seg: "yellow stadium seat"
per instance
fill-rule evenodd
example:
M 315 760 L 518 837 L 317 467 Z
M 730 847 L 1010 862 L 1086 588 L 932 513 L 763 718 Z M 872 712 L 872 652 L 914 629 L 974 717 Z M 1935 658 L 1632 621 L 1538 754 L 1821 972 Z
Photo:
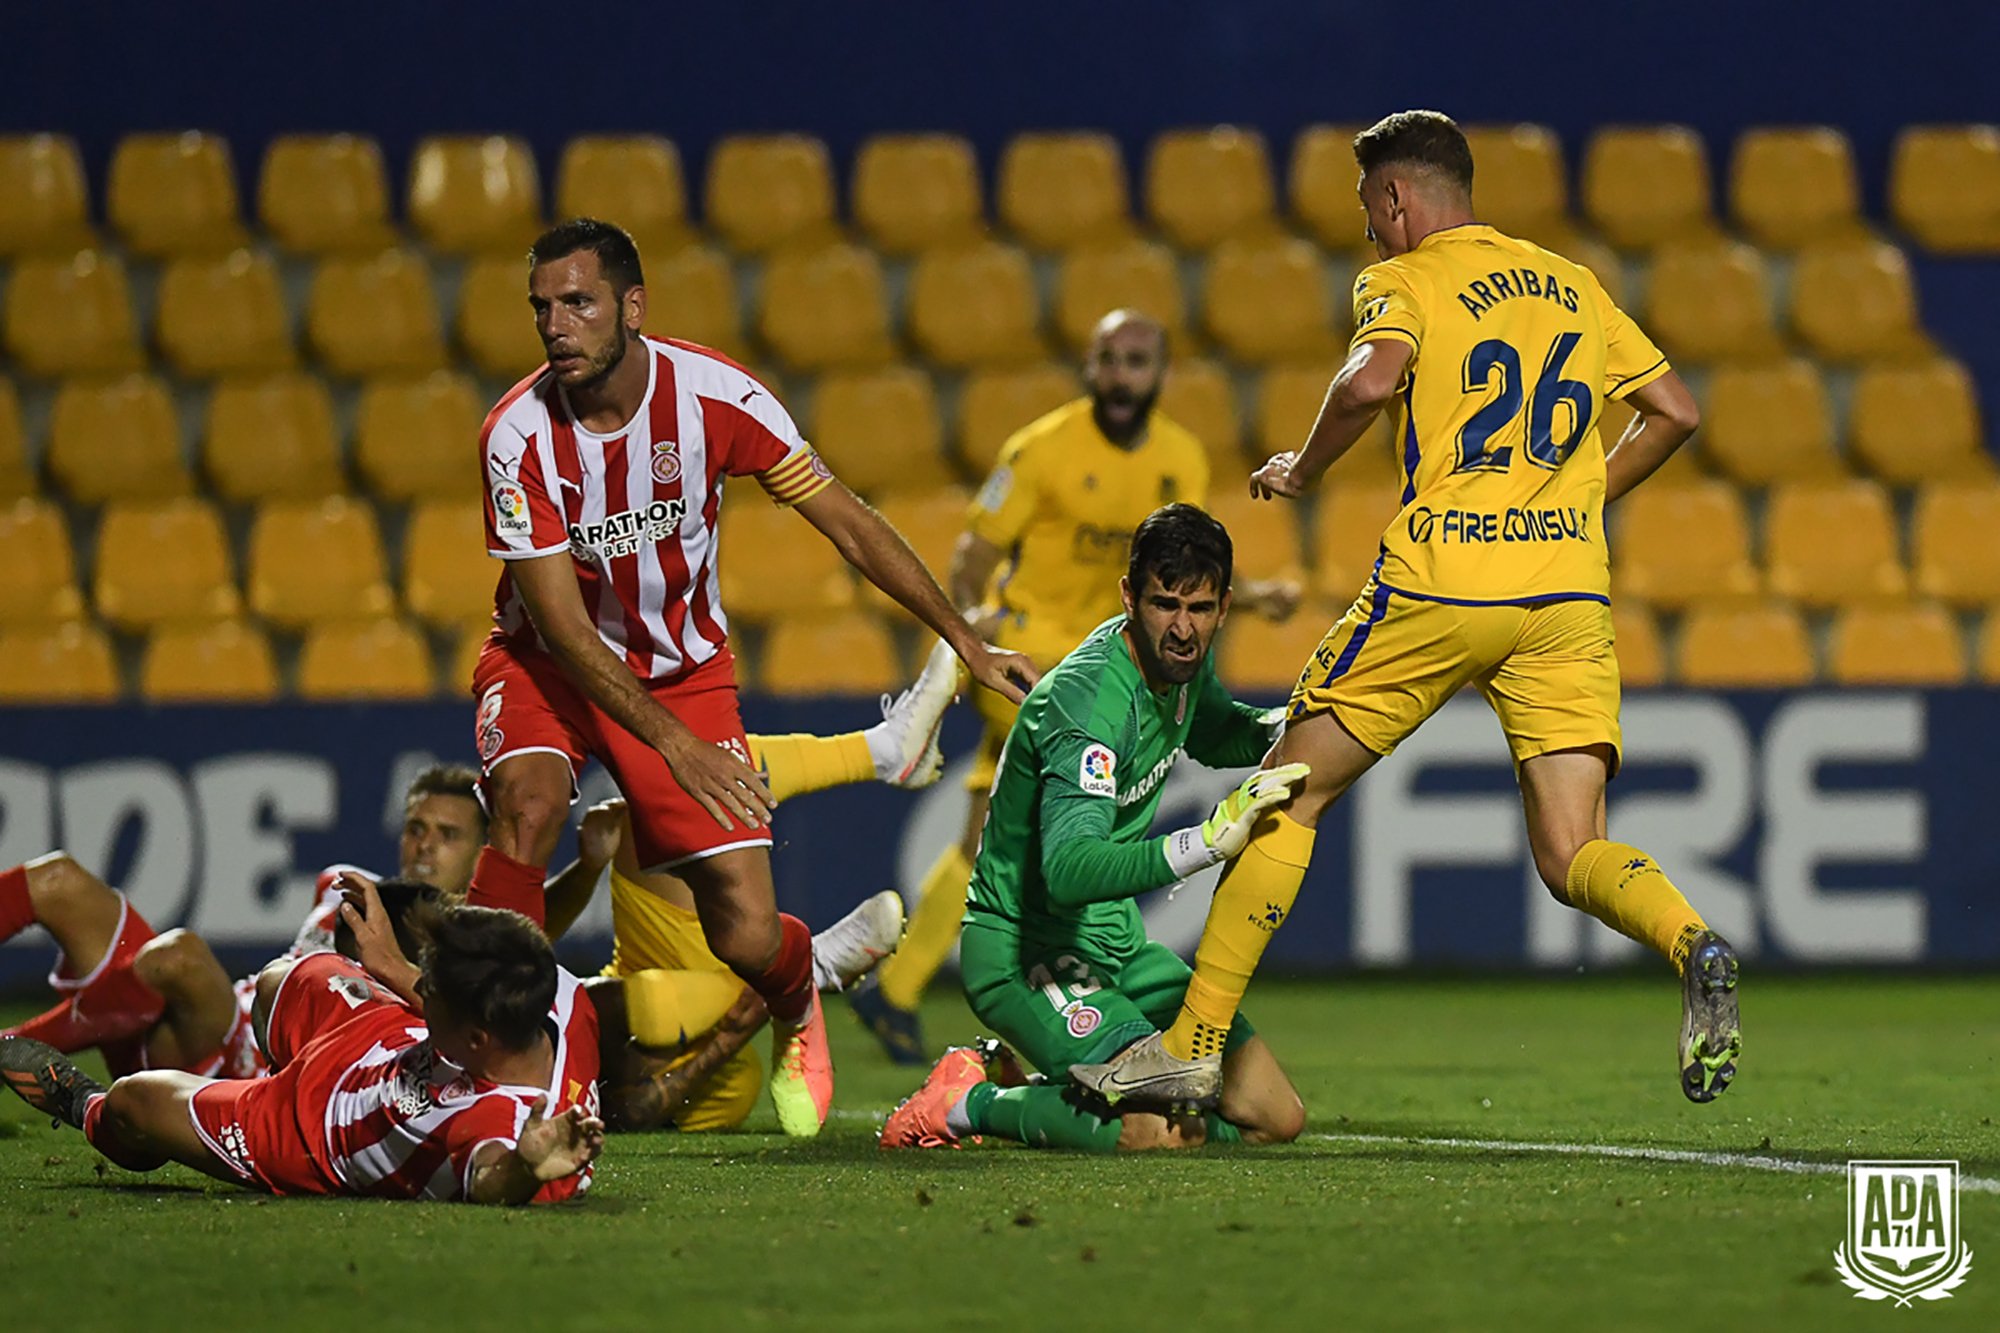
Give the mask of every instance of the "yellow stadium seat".
M 1473 156 L 1475 212 L 1479 219 L 1508 234 L 1537 240 L 1565 226 L 1568 206 L 1566 176 L 1560 142 L 1550 128 L 1535 124 L 1470 126 L 1464 130 Z
M 538 171 L 528 146 L 520 139 L 497 136 L 441 136 L 426 138 L 417 145 L 410 167 L 407 213 L 416 232 L 434 250 L 451 255 L 524 249 L 540 228 L 542 212 Z
M 756 623 L 852 606 L 854 599 L 854 579 L 838 551 L 799 514 L 768 503 L 760 495 L 725 504 L 719 525 L 725 556 L 718 564 L 723 607 L 730 617 Z
M 1295 238 L 1229 241 L 1217 247 L 1208 262 L 1204 283 L 1203 306 L 1206 326 L 1217 342 L 1237 359 L 1254 363 L 1328 356 L 1337 353 L 1336 329 L 1344 330 L 1348 321 L 1330 298 L 1328 269 L 1319 251 L 1309 243 Z
M 1672 609 L 1703 603 L 1739 600 L 1759 592 L 1758 570 L 1752 565 L 1748 517 L 1740 494 L 1726 482 L 1708 480 L 1686 485 L 1644 484 L 1620 500 L 1609 514 L 1611 563 L 1615 594 Z
M 1707 474 L 1699 447 L 1692 443 L 1685 443 L 1674 451 L 1644 482 L 1649 486 L 1686 484 L 1699 480 Z M 1601 399 L 1597 427 L 1606 455 L 1616 448 L 1637 411 L 1625 400 Z
M 391 250 L 366 258 L 338 256 L 321 260 L 313 277 L 308 302 L 307 339 L 328 370 L 345 377 L 429 371 L 444 364 L 444 347 L 430 273 L 422 258 L 408 251 Z
M 6 577 L 0 580 L 0 625 L 59 622 L 77 618 L 83 609 L 68 525 L 60 508 L 42 499 L 24 498 L 0 509 L 0 569 L 6 569 Z
M 10 379 L 0 377 L 0 502 L 37 494 L 40 488 L 28 462 L 18 392 Z
M 1864 368 L 1856 381 L 1849 419 L 1850 440 L 1857 459 L 1887 483 L 1907 485 L 1928 481 L 1977 480 L 1994 475 L 1994 459 L 1983 448 L 1980 415 L 1972 379 L 1960 363 L 1942 358 L 1919 363 L 1874 365 Z
M 490 255 L 470 261 L 460 284 L 454 334 L 472 365 L 481 374 L 511 382 L 531 373 L 547 361 L 527 295 L 527 267 L 519 256 Z
M 734 273 L 727 256 L 713 247 L 690 244 L 645 262 L 649 322 L 667 335 L 739 356 L 745 347 Z
M 1874 481 L 1854 480 L 1838 483 L 1791 483 L 1773 489 L 1763 515 L 1768 591 L 1814 609 L 1905 597 L 1909 582 L 1898 552 L 1897 522 L 1887 495 Z
M 930 376 L 912 365 L 896 365 L 879 371 L 834 373 L 820 379 L 813 394 L 812 439 L 829 466 L 844 483 L 871 498 L 890 492 L 929 491 L 953 481 L 953 471 L 942 449 L 942 426 Z
M 1132 229 L 1126 171 L 1117 142 L 1103 133 L 1025 133 L 1011 139 L 1002 154 L 998 181 L 998 205 L 1001 222 L 1025 245 L 1040 250 L 1060 250 L 1081 245 L 1106 243 L 1127 235 Z
M 1559 222 L 1548 227 L 1543 234 L 1527 239 L 1590 270 L 1616 305 L 1623 309 L 1629 308 L 1631 289 L 1625 264 L 1618 254 L 1593 235 L 1564 222 Z M 1372 249 L 1365 262 L 1375 262 Z
M 164 623 L 205 621 L 237 615 L 241 605 L 235 582 L 227 534 L 213 504 L 201 498 L 113 503 L 105 508 L 98 536 L 93 596 L 100 615 L 115 627 L 126 630 L 145 629 Z
M 1768 275 L 1761 254 L 1745 244 L 1711 241 L 1665 242 L 1653 253 L 1642 325 L 1677 362 L 1747 361 L 1773 357 L 1783 349 L 1774 325 Z
M 1246 488 L 1228 487 L 1212 491 L 1206 508 L 1229 532 L 1234 548 L 1234 567 L 1236 581 L 1280 578 L 1301 579 L 1305 571 L 1296 508 L 1292 502 L 1256 500 L 1249 495 Z
M 36 253 L 73 252 L 93 243 L 88 220 L 88 191 L 76 142 L 67 135 L 35 134 L 0 137 L 0 257 Z
M 1274 227 L 1275 192 L 1271 166 L 1263 137 L 1255 131 L 1221 126 L 1164 133 L 1154 140 L 1149 151 L 1145 184 L 1147 216 L 1178 249 L 1205 250 L 1228 238 L 1268 231 Z
M 1216 638 L 1217 671 L 1225 685 L 1238 694 L 1282 695 L 1291 692 L 1329 624 L 1340 614 L 1330 603 L 1307 601 L 1292 617 L 1281 623 L 1239 609 L 1231 614 Z
M 1832 416 L 1824 383 L 1813 363 L 1795 358 L 1765 366 L 1725 366 L 1714 371 L 1708 386 L 1700 440 L 1706 455 L 1731 477 L 1746 484 L 1761 485 L 1790 480 L 1824 480 L 1844 475 L 1845 467 L 1835 450 Z
M 116 700 L 121 688 L 111 644 L 103 632 L 94 625 L 73 621 L 58 625 L 25 627 L 10 622 L 0 633 L 0 703 L 45 705 L 107 703 Z
M 1698 688 L 1781 688 L 1810 684 L 1815 674 L 1814 652 L 1807 627 L 1795 609 L 1781 603 L 1732 606 L 1698 606 L 1685 617 L 1679 630 L 1677 680 L 1682 686 Z
M 1313 517 L 1313 585 L 1344 608 L 1360 591 L 1379 555 L 1382 537 L 1402 508 L 1400 488 L 1392 485 L 1337 485 L 1324 489 L 1316 498 Z M 1291 502 L 1269 501 L 1273 505 Z
M 1274 366 L 1261 375 L 1256 408 L 1253 464 L 1260 464 L 1271 455 L 1303 448 L 1339 366 L 1338 361 Z M 1391 438 L 1388 412 L 1379 414 L 1361 437 L 1327 472 L 1332 484 L 1342 486 L 1400 486 L 1403 476 L 1397 445 Z
M 1242 430 L 1234 383 L 1227 369 L 1211 359 L 1177 357 L 1171 360 L 1156 410 L 1194 434 L 1202 444 L 1212 466 L 1212 488 L 1234 485 L 1248 466 L 1242 447 Z
M 481 500 L 428 500 L 412 507 L 405 533 L 403 559 L 403 601 L 410 611 L 425 622 L 442 628 L 470 623 L 491 612 L 502 563 L 488 556 Z
M 140 697 L 154 703 L 223 702 L 266 702 L 276 698 L 280 689 L 277 669 L 270 642 L 261 629 L 240 619 L 225 619 L 204 624 L 164 625 L 148 637 L 140 669 Z
M 415 626 L 393 616 L 368 619 L 346 619 L 313 625 L 306 634 L 298 662 L 297 692 L 305 700 L 405 700 L 426 698 L 437 689 L 435 666 L 429 645 Z
M 1911 357 L 1926 353 L 1930 346 L 1919 327 L 1916 296 L 1906 258 L 1899 248 L 1874 239 L 1817 243 L 1800 251 L 1792 277 L 1790 314 L 1794 330 L 1819 357 L 1844 362 L 1874 358 Z
M 315 377 L 288 372 L 270 377 L 222 381 L 211 394 L 203 453 L 204 468 L 219 495 L 228 501 L 244 501 L 280 498 L 313 499 L 346 491 L 331 400 L 324 384 Z
M 157 334 L 159 345 L 168 362 L 183 376 L 199 378 L 219 374 L 288 369 L 295 361 L 289 320 L 276 269 L 267 256 L 240 249 L 220 258 L 184 257 L 173 261 L 166 269 L 159 288 Z
M 1160 244 L 1130 238 L 1116 244 L 1075 249 L 1064 256 L 1058 271 L 1053 316 L 1055 328 L 1065 347 L 1074 350 L 1085 349 L 1098 322 L 1111 310 L 1130 307 L 1160 322 L 1175 342 L 1185 342 L 1186 314 L 1176 257 Z
M 947 583 L 956 542 L 965 529 L 971 497 L 963 487 L 948 484 L 925 492 L 907 492 L 888 495 L 879 502 L 878 509 L 914 549 L 942 587 Z M 863 580 L 861 591 L 864 605 L 903 614 L 888 596 Z
M 557 172 L 556 213 L 563 219 L 589 217 L 615 223 L 633 237 L 640 249 L 651 287 L 652 266 L 696 237 L 687 215 L 687 197 L 681 159 L 674 142 L 657 135 L 583 136 L 570 140 L 564 149 Z
M 1847 608 L 1833 621 L 1828 646 L 1828 676 L 1834 684 L 1863 686 L 1952 687 L 1964 682 L 1968 667 L 1964 638 L 1952 614 L 1932 602 L 1907 605 Z
M 1947 253 L 1974 254 L 2000 252 L 2000 125 L 1913 126 L 1903 131 L 1895 144 L 1889 183 L 1891 210 L 1898 226 L 1929 250 Z
M 1731 215 L 1741 229 L 1760 244 L 1785 251 L 1832 234 L 1855 232 L 1859 227 L 1859 189 L 1852 147 L 1843 132 L 1825 125 L 1799 128 L 1752 128 L 1738 139 L 1731 162 L 1729 188 Z
M 91 505 L 114 499 L 157 499 L 186 494 L 193 483 L 181 450 L 179 422 L 169 389 L 156 377 L 135 374 L 112 380 L 72 380 L 59 389 L 52 409 L 48 458 L 50 473 L 72 500 Z
M 484 414 L 476 386 L 467 377 L 451 372 L 438 372 L 422 378 L 371 381 L 363 388 L 356 411 L 355 462 L 370 491 L 381 499 L 396 501 L 477 497 L 481 486 L 474 451 Z
M 956 369 L 1020 363 L 1037 359 L 1047 351 L 1039 333 L 1039 300 L 1027 255 L 1018 248 L 997 242 L 984 242 L 968 247 L 927 252 L 918 259 L 911 274 L 908 316 L 910 334 L 918 349 L 934 363 Z
M 825 144 L 818 139 L 801 135 L 729 136 L 715 146 L 709 158 L 704 198 L 704 213 L 707 224 L 734 252 L 758 254 L 785 245 L 828 241 L 835 229 L 833 172 Z
M 762 690 L 776 695 L 873 694 L 894 689 L 903 674 L 888 630 L 872 615 L 852 612 L 838 615 L 793 617 L 774 624 L 764 642 L 758 679 Z
M 1623 602 L 1614 605 L 1612 611 L 1615 651 L 1621 684 L 1629 688 L 1648 688 L 1665 684 L 1667 676 L 1667 658 L 1665 645 L 1656 617 L 1643 604 Z
M 1015 369 L 979 371 L 968 376 L 960 394 L 957 437 L 959 454 L 969 475 L 984 479 L 997 459 L 1001 449 L 1010 436 L 1043 415 L 1083 395 L 1075 370 L 1051 362 Z
M 971 143 L 958 135 L 878 135 L 864 142 L 855 162 L 852 201 L 855 221 L 878 249 L 899 256 L 933 246 L 962 244 L 977 238 L 983 230 L 983 206 L 976 158 Z
M 380 535 L 373 509 L 364 502 L 336 497 L 319 501 L 275 500 L 260 505 L 252 522 L 247 559 L 248 598 L 251 608 L 266 620 L 291 629 L 319 622 L 386 614 L 393 608 Z
M 1986 613 L 1980 628 L 1977 649 L 1977 676 L 1983 684 L 2000 685 L 2000 606 Z
M 441 684 L 446 691 L 468 692 L 480 656 L 493 631 L 493 620 L 489 616 L 479 621 L 470 623 L 460 629 L 454 636 L 447 678 Z
M 116 257 L 86 250 L 65 258 L 26 258 L 13 265 L 6 284 L 5 343 L 7 354 L 27 373 L 38 376 L 107 373 L 138 369 L 145 361 L 137 340 L 132 303 L 124 267 Z
M 258 186 L 258 212 L 261 225 L 282 248 L 295 253 L 374 252 L 394 244 L 395 232 L 389 221 L 389 189 L 380 147 L 373 138 L 347 134 L 327 135 L 288 135 L 273 139 L 266 151 Z
M 111 221 L 132 253 L 150 257 L 187 253 L 221 253 L 243 246 L 248 237 L 241 223 L 237 188 L 228 145 L 218 136 L 193 132 L 129 135 L 118 144 L 111 161 L 108 188 L 108 210 Z
M 1582 181 L 1585 212 L 1613 244 L 1623 249 L 1648 249 L 1664 241 L 1712 231 L 1710 174 L 1705 150 L 1699 137 L 1688 127 L 1671 125 L 1654 127 L 1612 127 L 1598 130 L 1586 149 Z
M 839 241 L 822 248 L 791 248 L 772 256 L 764 271 L 758 320 L 761 337 L 790 369 L 809 371 L 845 367 L 880 366 L 894 357 L 885 280 L 875 252 Z
M 1353 153 L 1353 140 L 1360 126 L 1323 124 L 1304 127 L 1293 141 L 1287 180 L 1289 212 L 1320 244 L 1337 251 L 1363 245 L 1367 223 L 1355 189 L 1360 172 Z
M 1989 483 L 1973 485 L 1932 484 L 1919 492 L 1912 517 L 1912 565 L 1915 588 L 1920 594 L 1966 608 L 1990 604 L 2000 606 L 2000 517 L 2000 486 Z

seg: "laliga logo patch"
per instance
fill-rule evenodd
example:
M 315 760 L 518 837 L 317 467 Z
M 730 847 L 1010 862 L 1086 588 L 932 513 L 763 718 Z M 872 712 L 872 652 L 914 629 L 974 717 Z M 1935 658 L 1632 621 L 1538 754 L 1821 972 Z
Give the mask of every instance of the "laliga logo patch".
M 492 484 L 491 493 L 494 506 L 496 532 L 502 536 L 523 536 L 531 533 L 531 523 L 528 517 L 526 494 L 519 485 L 509 480 L 496 479 Z
M 1084 751 L 1081 757 L 1078 783 L 1081 789 L 1088 794 L 1111 797 L 1116 796 L 1115 775 L 1117 758 L 1114 752 L 1102 744 L 1092 743 Z
M 1960 1237 L 1956 1161 L 1855 1161 L 1848 1162 L 1848 1217 L 1846 1241 L 1833 1252 L 1836 1272 L 1858 1298 L 1876 1302 L 1893 1298 L 1897 1306 L 1910 1307 L 1913 1297 L 1931 1301 L 1948 1298 L 1970 1270 L 1972 1253 Z
M 675 441 L 667 441 L 653 446 L 650 470 L 655 481 L 663 485 L 671 484 L 679 479 L 682 473 L 682 466 Z

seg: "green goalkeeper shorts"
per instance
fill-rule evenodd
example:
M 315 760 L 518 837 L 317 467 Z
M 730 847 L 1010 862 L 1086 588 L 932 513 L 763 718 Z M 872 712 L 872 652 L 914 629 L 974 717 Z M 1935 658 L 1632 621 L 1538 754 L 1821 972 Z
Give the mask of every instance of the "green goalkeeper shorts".
M 1055 1080 L 1067 1079 L 1070 1065 L 1101 1062 L 1135 1040 L 1171 1025 L 1178 1015 L 1192 970 L 1167 947 L 1151 941 L 1122 961 L 1113 961 L 1074 945 L 1044 946 L 980 922 L 966 924 L 960 942 L 961 973 L 968 1001 L 981 1022 L 1013 1047 L 1026 1062 Z M 1236 1050 L 1255 1030 L 1239 1012 L 1228 1035 L 1224 1052 Z

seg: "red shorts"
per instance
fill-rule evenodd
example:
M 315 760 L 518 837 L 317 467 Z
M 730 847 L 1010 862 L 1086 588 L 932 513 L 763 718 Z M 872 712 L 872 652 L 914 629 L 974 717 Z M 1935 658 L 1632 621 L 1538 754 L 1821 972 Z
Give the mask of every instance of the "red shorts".
M 628 804 L 638 858 L 643 869 L 662 870 L 738 848 L 771 846 L 770 828 L 724 827 L 674 780 L 665 758 L 585 699 L 548 655 L 532 649 L 518 649 L 495 637 L 483 647 L 473 676 L 473 690 L 479 701 L 474 733 L 485 776 L 511 756 L 539 751 L 558 753 L 568 760 L 574 781 L 586 758 L 595 757 L 608 770 Z M 731 656 L 726 651 L 672 683 L 650 687 L 651 696 L 700 738 L 722 746 L 749 763 L 748 743 L 741 722 Z

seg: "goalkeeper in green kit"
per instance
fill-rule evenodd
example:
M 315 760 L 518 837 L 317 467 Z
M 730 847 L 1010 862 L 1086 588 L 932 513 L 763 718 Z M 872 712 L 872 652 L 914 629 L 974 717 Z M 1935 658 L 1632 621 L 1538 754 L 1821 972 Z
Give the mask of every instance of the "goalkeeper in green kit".
M 1004 1049 L 954 1048 L 889 1119 L 880 1139 L 883 1147 L 942 1147 L 982 1134 L 1040 1146 L 1098 1152 L 1292 1140 L 1304 1126 L 1303 1104 L 1270 1050 L 1240 1015 L 1227 1036 L 1221 1094 L 1212 1109 L 1118 1110 L 1068 1082 L 1069 1066 L 1103 1061 L 1177 1016 L 1191 972 L 1172 951 L 1147 939 L 1136 898 L 1237 856 L 1262 812 L 1284 800 L 1308 772 L 1303 764 L 1254 774 L 1202 823 L 1158 837 L 1149 834 L 1164 782 L 1180 752 L 1217 769 L 1258 764 L 1272 743 L 1274 724 L 1264 712 L 1232 699 L 1216 679 L 1209 646 L 1228 608 L 1233 548 L 1220 522 L 1193 506 L 1173 503 L 1154 512 L 1135 531 L 1122 591 L 1126 612 L 1100 626 L 1029 692 L 1006 742 L 972 879 L 961 943 L 962 980 L 973 1011 L 1048 1079 L 1028 1082 Z

